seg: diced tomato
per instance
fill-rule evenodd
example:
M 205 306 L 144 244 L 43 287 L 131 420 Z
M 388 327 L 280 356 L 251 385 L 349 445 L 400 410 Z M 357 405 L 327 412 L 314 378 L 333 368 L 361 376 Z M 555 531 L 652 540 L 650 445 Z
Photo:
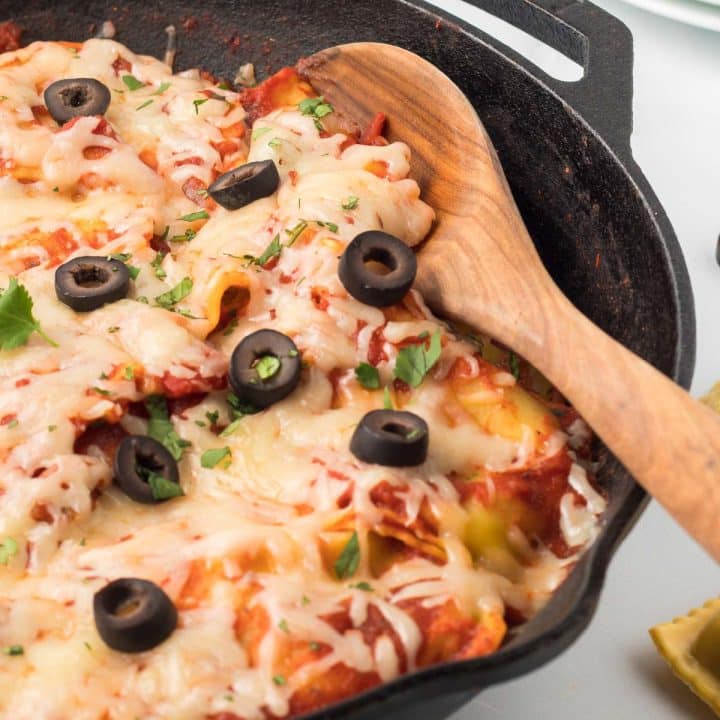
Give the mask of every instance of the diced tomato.
M 383 134 L 386 122 L 386 115 L 379 111 L 361 135 L 359 142 L 365 145 L 387 145 L 387 141 L 383 136 Z
M 132 68 L 130 62 L 121 56 L 118 56 L 116 60 L 112 63 L 112 67 L 117 77 L 122 74 L 126 74 L 130 72 Z
M 287 106 L 296 105 L 305 99 L 316 95 L 309 83 L 301 79 L 295 68 L 285 67 L 257 86 L 243 90 L 240 96 L 240 100 L 248 115 L 248 121 L 251 125 L 257 118 L 265 116 L 275 109 Z
M 387 355 L 384 350 L 385 339 L 383 331 L 384 327 L 377 327 L 373 333 L 370 339 L 368 347 L 368 362 L 376 367 L 380 362 L 388 360 Z
M 88 450 L 92 446 L 99 448 L 108 463 L 112 463 L 118 446 L 127 434 L 121 425 L 102 422 L 88 426 L 75 440 L 73 451 L 78 454 L 84 455 L 88 454 Z

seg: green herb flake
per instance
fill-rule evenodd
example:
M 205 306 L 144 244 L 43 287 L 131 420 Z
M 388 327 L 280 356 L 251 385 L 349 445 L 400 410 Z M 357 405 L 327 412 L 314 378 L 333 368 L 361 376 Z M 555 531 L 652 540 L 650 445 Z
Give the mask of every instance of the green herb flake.
M 135 379 L 134 368 L 131 366 L 126 366 L 124 370 L 124 375 L 125 379 L 129 380 L 133 380 Z
M 158 252 L 155 257 L 151 263 L 151 267 L 153 268 L 155 277 L 161 280 L 165 279 L 167 275 L 162 267 L 162 263 L 166 255 L 166 254 L 162 252 Z
M 120 329 L 120 327 L 118 326 L 110 326 L 107 331 L 108 333 L 112 334 L 117 333 Z
M 519 380 L 520 376 L 520 367 L 519 360 L 518 356 L 514 353 L 510 352 L 508 360 L 510 371 L 516 380 Z
M 376 367 L 366 362 L 361 362 L 355 369 L 355 375 L 360 385 L 366 389 L 371 390 L 379 389 L 381 385 L 379 373 Z
M 232 334 L 238 325 L 238 319 L 236 315 L 230 321 L 221 334 L 226 337 Z
M 7 428 L 10 429 L 16 428 L 19 424 L 18 418 L 14 418 L 7 424 Z
M 324 222 L 316 221 L 320 226 L 324 226 L 325 227 L 329 230 L 334 233 L 338 233 L 338 225 L 334 223 L 330 222 Z
M 150 486 L 153 499 L 161 501 L 185 495 L 180 484 L 167 479 L 161 474 L 138 465 L 135 470 L 147 481 Z
M 24 654 L 24 649 L 22 645 L 15 644 L 4 647 L 2 651 L 4 655 L 11 656 L 20 656 Z
M 342 580 L 353 576 L 359 566 L 360 558 L 360 546 L 357 531 L 354 531 L 334 565 L 334 570 L 337 578 Z
M 79 541 L 79 545 L 81 546 L 85 546 L 86 544 L 86 538 L 84 537 Z
M 204 219 L 208 219 L 210 217 L 207 211 L 202 210 L 200 211 L 191 213 L 183 216 L 177 219 L 182 221 L 191 222 L 198 220 Z
M 52 191 L 55 192 L 59 192 L 59 188 L 60 187 L 56 186 L 54 187 L 53 187 Z
M 352 210 L 358 208 L 359 199 L 356 195 L 351 195 L 341 204 L 342 210 Z
M 187 228 L 182 235 L 175 235 L 170 238 L 170 241 L 176 243 L 189 242 L 195 238 L 197 234 L 196 231 L 191 228 Z
M 264 135 L 272 129 L 268 127 L 261 127 L 253 129 L 251 137 L 253 141 L 258 139 Z
M 265 381 L 270 379 L 276 375 L 280 371 L 281 365 L 281 360 L 273 355 L 265 355 L 258 360 L 254 367 L 254 368 L 261 380 Z
M 278 686 L 284 686 L 288 683 L 287 682 L 286 678 L 282 675 L 274 675 L 272 679 L 273 679 L 274 684 Z
M 321 96 L 316 98 L 307 98 L 299 103 L 298 107 L 303 115 L 309 115 L 313 117 L 317 129 L 321 131 L 324 129 L 319 120 L 324 117 L 332 113 L 335 109 L 330 104 L 325 102 L 324 98 Z
M 199 113 L 199 107 L 208 101 L 208 98 L 202 98 L 204 99 L 199 99 L 193 100 L 194 110 L 195 108 L 195 114 L 198 115 Z
M 149 301 L 147 297 L 145 296 L 138 296 L 136 299 L 136 301 L 144 304 L 149 304 Z
M 18 543 L 11 537 L 6 537 L 0 544 L 0 564 L 7 566 L 12 557 L 16 555 L 18 551 Z
M 208 424 L 201 420 L 196 420 L 194 421 L 196 425 L 197 426 L 201 428 L 207 427 L 205 426 Z
M 113 393 L 103 388 L 101 388 L 97 386 L 93 386 L 91 390 L 98 394 L 105 397 L 109 397 L 113 395 Z
M 183 439 L 177 434 L 169 417 L 166 400 L 163 396 L 155 395 L 146 398 L 145 406 L 150 418 L 148 426 L 148 435 L 164 445 L 172 455 L 175 460 L 182 458 L 183 450 L 192 444 L 188 441 Z
M 124 263 L 128 261 L 132 257 L 132 253 L 114 253 L 107 256 L 107 260 L 116 260 Z
M 92 651 L 92 648 L 89 642 L 85 641 L 83 643 L 86 649 L 90 652 Z
M 190 277 L 184 277 L 177 285 L 170 290 L 156 297 L 155 299 L 158 305 L 166 309 L 172 309 L 178 303 L 190 294 L 194 283 Z
M 348 586 L 353 589 L 356 589 L 367 592 L 373 592 L 374 590 L 372 586 L 367 582 L 364 581 Z
M 229 464 L 229 462 L 232 456 L 230 448 L 226 446 L 225 447 L 212 449 L 203 452 L 200 461 L 203 468 L 211 469 L 217 466 L 219 463 L 227 458 L 225 465 Z
M 122 76 L 122 80 L 126 87 L 131 91 L 135 91 L 145 86 L 145 83 L 140 81 L 131 74 L 127 74 Z
M 130 278 L 134 281 L 136 280 L 140 273 L 141 269 L 135 266 L 128 264 L 126 264 Z
M 287 621 L 283 618 L 278 624 L 278 628 L 287 634 L 290 634 L 290 630 Z
M 233 695 L 231 694 L 226 694 L 225 696 L 224 694 L 224 699 L 229 702 L 234 702 L 235 699 Z
M 47 429 L 49 431 L 47 432 L 52 432 L 56 431 L 58 426 L 53 424 L 54 425 L 49 425 Z
M 220 414 L 218 410 L 209 411 L 204 414 L 211 425 L 215 425 L 218 423 Z
M 268 147 L 272 148 L 272 149 L 276 150 L 280 148 L 282 142 L 282 138 L 275 137 L 268 142 Z
M 242 416 L 235 419 L 226 427 L 223 430 L 219 435 L 219 437 L 224 438 L 230 437 L 238 428 L 242 422 L 243 416 Z
M 256 258 L 251 255 L 244 256 L 248 261 L 248 266 L 253 264 L 262 267 L 272 259 L 280 255 L 283 247 L 280 241 L 280 237 L 278 233 L 273 239 L 265 250 L 262 255 Z
M 26 344 L 31 335 L 36 332 L 48 343 L 54 347 L 59 346 L 43 332 L 39 323 L 32 313 L 33 302 L 26 288 L 14 278 L 10 278 L 7 289 L 0 296 L 0 350 L 10 350 Z
M 286 245 L 288 247 L 292 246 L 308 226 L 308 222 L 304 220 L 300 220 L 291 230 L 286 229 L 285 232 L 289 236 L 288 241 Z
M 392 398 L 389 387 L 387 385 L 384 389 L 383 398 L 383 403 L 384 409 L 393 410 L 393 403 Z
M 307 595 L 303 594 L 301 601 L 302 606 L 304 607 L 310 604 L 310 599 Z
M 406 346 L 400 350 L 397 357 L 394 373 L 395 377 L 400 379 L 416 389 L 439 359 L 441 354 L 441 333 L 438 329 L 431 337 L 429 347 L 427 351 L 424 344 Z
M 171 83 L 169 82 L 162 82 L 160 86 L 152 93 L 151 94 L 155 96 L 163 94 L 165 91 L 171 87 Z
M 153 99 L 149 99 L 137 106 L 135 109 L 137 111 L 141 110 L 147 107 L 152 104 L 153 104 L 154 100 Z

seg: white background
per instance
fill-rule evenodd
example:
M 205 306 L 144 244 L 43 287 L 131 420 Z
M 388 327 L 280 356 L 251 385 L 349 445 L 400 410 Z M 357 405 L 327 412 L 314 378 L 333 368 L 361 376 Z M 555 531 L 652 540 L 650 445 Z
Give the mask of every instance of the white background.
M 609 570 L 606 586 L 595 618 L 585 634 L 562 656 L 530 675 L 486 691 L 452 718 L 456 720 L 627 720 L 712 720 L 713 714 L 675 679 L 656 653 L 647 633 L 649 626 L 670 619 L 720 593 L 720 574 L 714 562 L 678 529 L 660 507 L 653 502 L 619 550 Z M 720 34 L 670 21 L 615 0 L 600 0 L 596 3 L 623 20 L 631 30 L 635 39 L 633 153 L 667 212 L 679 238 L 688 265 L 695 294 L 698 331 L 697 366 L 692 390 L 695 395 L 703 394 L 720 376 L 720 269 L 713 258 L 720 229 Z M 460 0 L 434 0 L 436 5 L 475 24 L 523 52 L 535 50 L 526 38 L 517 38 L 488 17 Z M 569 79 L 574 74 L 553 53 L 536 55 Z M 678 477 L 678 483 L 692 479 Z

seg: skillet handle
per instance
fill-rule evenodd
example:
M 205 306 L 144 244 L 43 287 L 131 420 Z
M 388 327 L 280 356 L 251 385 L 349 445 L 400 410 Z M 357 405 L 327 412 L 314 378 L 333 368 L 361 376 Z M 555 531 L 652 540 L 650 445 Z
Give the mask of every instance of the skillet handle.
M 624 159 L 630 159 L 630 138 L 632 130 L 633 58 L 633 40 L 630 31 L 621 21 L 600 8 L 584 0 L 467 0 L 473 5 L 506 21 L 572 59 L 584 68 L 584 78 L 575 82 L 565 82 L 553 78 L 522 56 L 504 46 L 501 51 L 541 80 L 574 110 Z

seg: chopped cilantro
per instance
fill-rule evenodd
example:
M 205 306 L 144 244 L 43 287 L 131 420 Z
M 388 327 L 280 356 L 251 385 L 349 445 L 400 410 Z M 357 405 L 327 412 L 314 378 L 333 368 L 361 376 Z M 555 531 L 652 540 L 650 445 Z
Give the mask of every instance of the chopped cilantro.
M 267 127 L 262 127 L 253 129 L 251 137 L 252 140 L 256 140 L 258 139 L 271 130 L 271 128 Z
M 385 409 L 393 409 L 393 405 L 392 398 L 389 387 L 387 385 L 384 389 L 383 400 L 383 405 Z
M 519 360 L 518 356 L 514 353 L 510 352 L 508 361 L 510 370 L 512 374 L 517 381 L 520 377 L 520 367 Z
M 226 337 L 232 334 L 232 332 L 236 329 L 238 324 L 238 319 L 235 315 L 230 321 L 224 330 L 222 334 Z
M 131 74 L 127 74 L 122 76 L 122 81 L 130 91 L 134 91 L 139 89 L 145 86 L 145 83 L 140 81 Z
M 194 110 L 195 108 L 195 114 L 198 115 L 199 113 L 199 107 L 208 101 L 208 98 L 202 98 L 204 99 L 199 99 L 193 100 Z
M 325 102 L 324 98 L 322 96 L 315 98 L 307 98 L 299 103 L 298 107 L 303 115 L 308 115 L 312 116 L 316 127 L 320 131 L 324 130 L 320 119 L 332 113 L 335 109 L 330 104 Z
M 300 220 L 291 230 L 286 229 L 285 232 L 289 236 L 288 241 L 286 245 L 288 247 L 292 246 L 298 238 L 304 231 L 308 226 L 308 222 L 304 220 Z
M 350 588 L 361 590 L 367 592 L 373 592 L 373 587 L 367 582 L 363 581 L 355 584 L 350 585 Z
M 113 395 L 113 393 L 103 388 L 101 388 L 97 386 L 93 386 L 92 389 L 96 393 L 105 397 L 109 397 Z
M 333 568 L 338 579 L 345 579 L 351 577 L 357 570 L 360 559 L 360 546 L 357 531 L 354 531 L 335 563 Z
M 16 644 L 15 644 L 4 647 L 2 653 L 9 656 L 19 656 L 24 654 L 24 649 L 22 645 Z
M 281 146 L 282 140 L 281 138 L 275 137 L 268 142 L 268 147 L 269 147 L 276 150 Z
M 189 222 L 202 219 L 208 219 L 209 215 L 206 210 L 202 210 L 193 213 L 187 214 L 178 218 L 179 220 Z
M 302 606 L 306 606 L 310 604 L 310 598 L 306 595 L 304 593 L 301 599 Z
M 148 304 L 149 304 L 149 301 L 147 297 L 145 296 L 138 296 L 136 299 L 136 301 L 141 303 Z
M 287 684 L 287 682 L 286 678 L 282 675 L 274 675 L 272 679 L 273 679 L 274 684 L 278 686 L 283 686 Z
M 350 195 L 341 205 L 342 209 L 347 210 L 352 210 L 358 207 L 359 199 L 356 195 Z
M 18 418 L 14 418 L 7 424 L 7 428 L 10 429 L 16 428 L 19 424 L 19 421 L 16 419 Z
M 280 255 L 283 247 L 280 241 L 280 237 L 278 233 L 273 239 L 268 246 L 260 256 L 256 258 L 251 255 L 246 255 L 245 258 L 248 262 L 249 266 L 253 264 L 262 267 L 272 259 Z
M 176 243 L 185 242 L 189 242 L 194 239 L 197 234 L 192 228 L 187 228 L 182 235 L 175 235 L 170 238 L 170 241 Z
M 166 309 L 171 309 L 179 302 L 189 295 L 193 286 L 193 280 L 189 277 L 185 277 L 174 287 L 170 290 L 156 297 L 155 299 L 158 305 Z
M 162 82 L 160 86 L 152 93 L 150 94 L 155 95 L 160 95 L 164 93 L 165 91 L 171 87 L 171 83 L 167 82 Z
M 56 186 L 52 188 L 52 191 L 55 192 L 59 192 L 59 188 L 60 187 Z
M 279 371 L 281 367 L 281 360 L 273 355 L 265 355 L 258 360 L 254 367 L 261 380 L 265 381 L 275 376 Z
M 133 380 L 135 378 L 134 369 L 132 366 L 126 366 L 124 370 L 124 375 L 125 379 L 129 380 Z
M 232 435 L 237 429 L 240 426 L 243 416 L 241 416 L 236 418 L 226 427 L 223 430 L 218 436 L 222 438 L 226 438 Z
M 216 425 L 218 423 L 220 414 L 218 410 L 208 411 L 205 415 L 207 419 L 212 425 Z
M 162 267 L 162 263 L 166 255 L 166 254 L 162 252 L 158 252 L 155 257 L 151 263 L 151 267 L 154 269 L 154 273 L 157 278 L 161 280 L 166 278 L 166 273 Z
M 395 377 L 404 381 L 414 388 L 418 387 L 428 373 L 441 357 L 441 333 L 438 329 L 432 336 L 429 347 L 426 351 L 424 344 L 412 345 L 402 348 L 398 354 L 394 371 Z
M 16 555 L 18 551 L 18 543 L 11 537 L 6 537 L 0 544 L 0 564 L 4 565 L 8 565 L 10 559 Z
M 207 424 L 204 421 L 200 420 L 196 420 L 194 421 L 197 426 L 202 428 L 206 427 Z
M 164 500 L 185 495 L 180 484 L 167 479 L 162 475 L 141 465 L 136 465 L 136 471 L 150 486 L 153 498 L 156 500 Z
M 141 110 L 150 105 L 153 104 L 154 100 L 153 99 L 149 99 L 137 106 L 135 109 L 137 111 Z
M 338 225 L 334 223 L 326 221 L 314 220 L 315 223 L 322 227 L 327 227 L 331 232 L 336 233 L 338 230 Z
M 370 364 L 362 361 L 355 369 L 355 374 L 357 379 L 361 386 L 369 390 L 380 389 L 380 377 L 377 368 Z
M 32 312 L 33 302 L 26 288 L 13 277 L 9 281 L 8 287 L 0 296 L 0 350 L 10 350 L 26 344 L 32 332 L 37 332 L 44 340 L 54 347 L 59 346 L 45 334 Z
M 226 458 L 230 460 L 232 455 L 229 447 L 226 446 L 221 448 L 210 449 L 204 452 L 203 453 L 200 460 L 202 467 L 210 469 L 215 467 Z M 224 465 L 228 465 L 227 461 Z
M 147 397 L 144 403 L 150 417 L 148 428 L 148 435 L 164 445 L 170 452 L 173 456 L 175 460 L 179 460 L 183 454 L 183 450 L 192 444 L 188 441 L 183 439 L 177 434 L 171 421 L 170 422 L 166 401 L 164 397 L 159 395 L 155 395 Z
M 117 333 L 120 329 L 120 327 L 118 326 L 110 326 L 107 331 L 108 333 L 112 334 Z
M 52 424 L 48 426 L 48 432 L 53 432 L 58 429 L 56 428 L 59 426 Z
M 288 634 L 290 633 L 290 630 L 287 621 L 283 618 L 278 624 L 279 629 Z

